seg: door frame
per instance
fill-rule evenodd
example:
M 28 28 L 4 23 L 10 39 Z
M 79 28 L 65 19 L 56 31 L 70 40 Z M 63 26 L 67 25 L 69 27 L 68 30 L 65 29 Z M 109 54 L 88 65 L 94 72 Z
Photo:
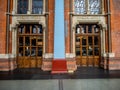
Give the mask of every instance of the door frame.
M 43 54 L 44 44 L 44 37 L 43 33 L 44 35 L 43 27 L 41 24 L 35 24 L 37 23 L 33 24 L 34 23 L 30 24 L 26 24 L 22 23 L 24 24 L 21 23 L 18 27 L 17 29 L 17 47 L 16 51 L 17 55 L 17 61 L 16 59 L 18 66 L 19 69 L 19 62 L 20 62 L 19 58 L 20 58 L 24 59 L 20 61 L 23 62 L 24 65 L 25 61 L 27 61 L 28 62 L 30 67 L 27 68 L 32 68 L 33 67 L 31 63 L 35 62 L 34 63 L 36 64 L 33 64 L 35 68 L 39 68 L 42 64 L 40 64 L 41 63 L 42 63 Z M 42 56 L 40 57 L 34 56 L 36 57 L 28 56 L 19 57 L 19 47 L 21 46 L 18 46 L 19 44 L 19 37 L 23 36 L 24 37 L 23 40 L 24 40 L 23 43 L 24 45 L 25 41 L 25 37 L 28 37 L 26 36 L 30 37 L 29 40 L 30 38 L 30 43 L 32 42 L 31 39 L 32 37 L 36 36 L 38 38 L 35 40 L 39 40 L 38 39 L 39 34 L 36 34 L 32 33 L 32 29 L 33 25 L 41 26 L 40 25 L 42 26 L 42 52 Z M 22 26 L 20 25 L 29 26 L 30 31 L 29 34 L 25 33 L 27 29 L 26 28 L 25 26 L 24 29 L 25 27 L 24 34 L 20 35 L 18 32 L 19 28 L 19 26 Z M 41 46 L 31 46 L 31 44 L 30 44 L 29 48 L 30 48 L 31 51 L 33 49 L 31 48 L 36 48 L 36 52 L 37 52 L 38 48 L 37 50 L 38 47 L 41 47 Z M 22 45 L 24 54 L 25 56 L 25 50 L 24 50 L 26 46 L 23 45 L 23 47 Z M 23 69 L 24 68 L 25 68 L 27 67 L 23 65 Z M 21 67 L 22 65 L 20 65 L 20 69 Z M 31 60 L 26 60 L 28 59 L 29 59 Z M 39 64 L 37 63 L 39 62 Z M 37 42 L 36 43 L 37 45 Z
M 94 66 L 92 67 L 97 66 L 95 67 L 100 66 L 101 54 L 101 45 L 100 30 L 100 26 L 96 24 L 85 24 L 78 24 L 78 26 L 76 25 L 75 34 L 75 55 L 76 53 L 76 45 L 81 47 L 79 47 L 80 51 L 83 51 L 82 50 L 82 48 L 86 48 L 86 55 L 84 55 L 86 56 L 82 55 L 82 52 L 80 52 L 80 56 L 76 56 L 76 60 L 80 62 L 79 63 L 78 65 L 83 66 Z M 92 55 L 88 55 L 89 47 L 93 48 Z M 95 50 L 94 52 L 95 48 L 99 48 L 99 55 L 95 55 Z M 97 37 L 99 42 L 98 41 L 98 45 L 95 45 L 95 41 L 94 43 L 95 37 Z M 97 34 L 94 30 L 96 29 L 94 29 L 95 25 L 96 25 L 97 28 L 98 26 L 98 30 L 99 30 Z M 92 43 L 93 44 L 89 45 L 89 37 L 92 37 L 91 41 L 92 39 Z M 82 43 L 83 38 L 85 38 L 85 40 L 86 44 L 84 46 Z M 86 30 L 85 32 L 81 31 L 83 25 L 83 27 L 87 29 Z M 91 33 L 87 32 L 89 31 L 89 27 L 91 27 Z M 76 40 L 77 36 L 80 41 L 76 42 Z M 79 33 L 77 30 L 78 27 L 79 27 L 80 32 Z M 85 65 L 83 65 L 84 62 Z M 77 32 L 78 32 L 78 33 L 77 35 Z
M 102 58 L 102 56 L 104 56 L 105 53 L 105 30 L 106 30 L 106 26 L 98 21 L 88 21 L 88 22 L 84 22 L 84 21 L 83 22 L 77 21 L 76 23 L 74 21 L 73 28 L 72 28 L 72 43 L 73 43 L 72 49 L 73 48 L 72 51 L 74 56 L 75 56 L 76 59 L 76 50 L 75 50 L 75 37 L 76 37 L 75 35 L 77 34 L 75 32 L 76 32 L 76 28 L 75 27 L 76 27 L 76 25 L 78 25 L 78 24 L 95 24 L 100 26 L 100 49 L 102 49 L 100 50 L 101 52 L 100 52 L 100 59 Z M 101 62 L 100 63 L 101 64 Z M 100 61 L 101 61 L 101 60 Z
M 12 37 L 12 56 L 15 57 L 15 61 L 17 61 L 15 63 L 17 68 L 18 68 L 17 57 L 17 40 L 18 26 L 21 24 L 38 24 L 42 25 L 43 29 L 43 54 L 47 53 L 46 52 L 46 47 L 45 49 L 46 44 L 45 39 L 46 41 L 46 27 L 44 22 L 39 22 L 35 20 L 35 21 L 31 23 L 32 22 L 28 20 L 27 22 L 22 21 L 24 22 L 20 21 L 14 22 L 15 23 L 11 25 Z M 44 55 L 41 57 L 44 58 Z

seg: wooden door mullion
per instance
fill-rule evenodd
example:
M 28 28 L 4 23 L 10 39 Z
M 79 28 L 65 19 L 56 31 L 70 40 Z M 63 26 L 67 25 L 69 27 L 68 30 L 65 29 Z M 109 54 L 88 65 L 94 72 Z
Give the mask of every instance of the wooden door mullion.
M 88 39 L 88 35 L 86 35 L 86 51 L 87 49 L 86 54 L 87 52 L 86 58 L 86 62 L 88 68 L 89 63 L 88 60 L 89 60 L 88 51 L 89 46 Z M 87 26 L 87 34 L 88 32 L 88 28 L 89 30 L 88 26 L 89 27 L 87 24 L 86 28 Z

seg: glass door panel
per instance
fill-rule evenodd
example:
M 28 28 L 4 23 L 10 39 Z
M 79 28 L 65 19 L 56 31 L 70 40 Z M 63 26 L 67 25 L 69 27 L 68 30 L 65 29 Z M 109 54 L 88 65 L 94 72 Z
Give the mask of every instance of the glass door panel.
M 18 62 L 19 68 L 37 68 L 39 65 L 39 67 L 42 66 L 38 64 L 41 64 L 43 49 L 43 34 L 42 25 L 37 25 L 27 24 L 23 24 L 25 25 L 20 25 L 18 29 L 18 51 L 17 49 L 18 53 L 17 55 L 18 57 Z
M 100 58 L 100 32 L 99 34 L 100 27 L 98 25 L 92 24 L 80 25 L 80 24 L 76 26 L 76 41 L 75 46 L 77 62 L 79 62 L 78 64 L 83 66 L 87 65 L 85 66 L 92 66 L 99 65 L 95 63 L 98 62 L 99 62 Z

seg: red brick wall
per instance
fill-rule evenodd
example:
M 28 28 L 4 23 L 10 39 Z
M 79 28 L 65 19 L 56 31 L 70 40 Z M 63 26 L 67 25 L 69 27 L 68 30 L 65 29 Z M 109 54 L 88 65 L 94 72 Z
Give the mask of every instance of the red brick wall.
M 67 24 L 67 28 L 65 25 L 66 29 L 67 29 L 65 35 L 66 33 L 65 37 L 66 35 L 65 40 L 65 51 L 66 53 L 70 53 L 70 47 L 71 49 L 70 44 L 70 0 L 64 0 L 64 19 Z
M 49 14 L 48 19 L 48 48 L 47 53 L 53 53 L 54 51 L 54 19 L 55 9 L 54 11 L 55 7 L 55 0 L 48 0 L 48 10 Z
M 112 36 L 111 34 L 112 38 L 112 52 L 116 54 L 115 55 L 116 57 L 120 57 L 120 38 L 119 40 L 120 36 L 120 0 L 111 0 L 111 32 Z
M 6 45 L 6 12 L 7 8 L 6 10 L 7 6 L 7 0 L 0 0 L 0 54 L 5 54 L 6 47 L 5 49 Z

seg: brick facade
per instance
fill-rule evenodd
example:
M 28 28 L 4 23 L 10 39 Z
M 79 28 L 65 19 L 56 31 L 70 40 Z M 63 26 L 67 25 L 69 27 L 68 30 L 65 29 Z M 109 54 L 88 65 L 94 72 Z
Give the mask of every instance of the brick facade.
M 119 23 L 120 25 L 119 20 L 119 18 L 120 14 L 119 16 L 120 8 L 119 10 L 120 5 L 120 1 L 116 0 L 102 0 L 104 4 L 103 3 L 104 9 L 103 15 L 105 19 L 106 20 L 101 23 L 106 23 L 106 25 L 108 25 L 108 26 L 105 30 L 105 51 L 106 52 L 102 53 L 100 64 L 100 66 L 104 68 L 104 69 L 115 70 L 120 70 L 120 45 L 119 40 L 118 38 L 120 37 L 119 28 L 120 30 Z M 67 55 L 69 53 L 75 53 L 73 52 L 73 48 L 74 49 L 72 45 L 74 45 L 74 42 L 71 42 L 74 40 L 72 40 L 74 36 L 72 34 L 73 29 L 74 31 L 74 27 L 70 27 L 74 25 L 70 22 L 75 22 L 73 21 L 72 21 L 74 17 L 71 18 L 71 15 L 74 15 L 73 9 L 73 5 L 72 5 L 74 0 L 64 0 L 65 8 L 64 6 L 65 12 L 64 11 L 65 15 L 65 26 L 66 38 L 65 36 L 66 43 L 65 41 L 66 45 L 66 49 L 65 47 L 66 54 L 66 58 L 68 58 Z M 110 28 L 111 32 L 111 42 L 113 43 L 109 43 L 109 36 L 108 38 L 109 32 L 108 27 Z M 110 1 L 110 14 L 108 12 L 108 1 Z M 71 54 L 73 55 L 73 57 L 71 57 L 71 61 L 73 59 L 74 62 L 74 55 L 75 54 Z M 110 27 L 108 24 L 108 22 L 110 19 Z M 110 16 L 109 20 L 108 19 L 108 15 L 110 15 Z M 89 17 L 89 15 L 85 16 L 88 17 Z M 111 44 L 111 47 L 108 45 Z M 78 15 L 77 15 L 78 17 L 80 16 Z M 87 20 L 85 21 L 86 23 L 87 21 Z M 111 49 L 111 51 L 108 50 Z M 81 18 L 80 20 L 82 20 Z M 83 22 L 84 23 L 84 19 Z M 88 23 L 90 23 L 89 21 Z
M 16 12 L 14 11 L 15 7 L 16 0 L 8 0 L 10 1 L 9 6 L 10 4 L 10 11 L 11 12 L 7 13 L 7 4 L 8 6 L 7 0 L 0 0 L 0 17 L 1 15 L 0 20 L 0 39 L 1 37 L 0 42 L 0 71 L 4 71 L 15 70 L 13 69 L 17 68 L 17 58 L 15 54 L 15 57 L 13 53 L 17 53 L 13 50 L 14 48 L 13 43 L 15 39 L 12 38 L 15 36 L 13 32 L 15 31 L 12 29 L 16 28 L 15 23 L 17 26 L 18 22 L 17 24 L 16 22 L 13 18 Z M 45 22 L 45 26 L 44 24 L 43 28 L 45 31 L 45 47 L 44 47 L 45 49 L 43 57 L 43 62 L 42 69 L 44 70 L 48 70 L 47 68 L 48 67 L 52 67 L 51 66 L 52 61 L 51 61 L 53 58 L 54 40 L 54 15 L 55 1 L 53 0 L 45 0 L 45 1 L 43 0 L 45 4 L 45 11 L 43 13 L 42 17 L 45 17 L 45 21 L 42 22 Z M 9 29 L 10 27 L 9 34 L 9 41 L 8 39 L 9 49 L 7 53 L 6 50 L 6 35 L 7 25 L 6 27 L 7 23 L 7 16 L 8 14 L 10 18 L 9 21 L 10 19 L 9 27 L 10 25 Z M 47 67 L 46 66 L 45 68 L 44 63 L 46 64 L 47 62 Z M 27 15 L 31 17 L 32 17 L 32 13 L 31 15 Z M 28 20 L 29 22 L 27 23 L 30 23 L 30 21 Z M 34 19 L 34 14 L 33 17 Z M 44 61 L 45 59 L 45 62 Z
M 13 23 L 13 15 L 12 15 L 14 4 L 12 2 L 16 0 L 10 0 L 10 13 L 7 13 L 7 4 L 8 6 L 7 0 L 0 0 L 0 71 L 5 71 L 12 70 L 16 68 L 17 68 L 16 57 L 17 56 L 12 55 L 13 49 L 12 47 L 13 43 L 13 38 L 12 40 L 13 35 L 12 31 L 11 26 Z M 104 55 L 100 58 L 102 59 L 100 63 L 101 65 L 104 69 L 115 70 L 120 70 L 120 43 L 119 39 L 120 35 L 120 24 L 119 19 L 120 13 L 120 1 L 118 0 L 110 0 L 110 18 L 111 42 L 111 51 L 109 51 L 108 31 L 106 28 L 105 33 L 105 53 L 103 53 Z M 46 21 L 45 19 L 46 25 L 46 27 L 44 27 L 46 31 L 44 32 L 46 33 L 45 40 L 45 53 L 44 53 L 42 69 L 46 71 L 47 71 L 51 70 L 52 64 L 53 55 L 54 51 L 54 23 L 55 5 L 55 0 L 46 0 L 46 6 L 45 15 Z M 74 70 L 72 71 L 77 70 L 75 62 L 76 64 L 75 58 L 73 44 L 74 46 L 73 38 L 74 36 L 72 32 L 74 29 L 73 25 L 72 24 L 72 16 L 73 12 L 72 5 L 73 0 L 64 0 L 64 17 L 65 23 L 64 21 L 65 27 L 65 48 L 67 64 L 69 70 Z M 9 43 L 8 53 L 6 52 L 7 50 L 6 46 L 7 40 L 6 42 L 7 20 L 7 15 L 10 15 L 10 21 L 9 26 L 10 24 L 9 36 L 9 40 L 8 45 Z M 107 0 L 103 0 L 104 2 L 104 12 L 105 22 L 108 26 L 108 16 L 107 9 L 108 3 L 107 5 Z

